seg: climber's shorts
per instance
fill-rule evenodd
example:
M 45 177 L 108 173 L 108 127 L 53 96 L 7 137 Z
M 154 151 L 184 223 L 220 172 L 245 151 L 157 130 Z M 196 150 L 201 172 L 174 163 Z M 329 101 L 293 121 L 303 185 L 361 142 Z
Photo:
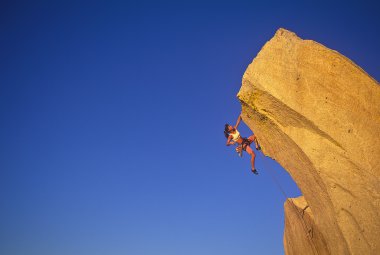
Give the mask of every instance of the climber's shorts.
M 250 145 L 253 141 L 251 141 L 247 138 L 242 137 L 244 138 L 242 138 L 243 141 L 241 145 L 243 150 L 246 151 L 246 147 Z

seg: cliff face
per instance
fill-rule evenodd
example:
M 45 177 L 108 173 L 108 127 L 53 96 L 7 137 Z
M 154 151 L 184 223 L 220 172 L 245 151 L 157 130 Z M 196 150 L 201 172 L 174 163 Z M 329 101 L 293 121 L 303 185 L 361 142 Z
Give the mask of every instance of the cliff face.
M 241 88 L 237 96 L 241 102 L 243 120 L 257 136 L 262 147 L 264 154 L 276 160 L 288 171 L 303 193 L 302 197 L 285 202 L 285 220 L 284 243 L 286 254 L 380 254 L 380 88 L 378 82 L 347 58 L 337 52 L 311 40 L 302 40 L 293 33 L 284 29 L 279 29 L 271 40 L 266 43 L 244 74 Z
M 291 254 L 314 255 L 312 254 L 325 255 L 330 254 L 329 250 L 323 235 L 319 229 L 315 224 L 314 217 L 309 206 L 308 205 L 303 196 L 286 201 L 285 206 L 285 225 L 286 227 L 284 235 L 284 246 L 286 254 Z

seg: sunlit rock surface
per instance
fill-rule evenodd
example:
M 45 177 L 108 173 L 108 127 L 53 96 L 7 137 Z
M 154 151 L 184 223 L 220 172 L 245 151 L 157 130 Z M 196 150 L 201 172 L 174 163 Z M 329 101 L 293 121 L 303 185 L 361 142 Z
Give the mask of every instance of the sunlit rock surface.
M 302 40 L 295 34 L 284 29 L 279 29 L 271 40 L 266 43 L 244 74 L 241 88 L 238 94 L 242 107 L 243 120 L 257 136 L 265 154 L 274 159 L 288 171 L 303 193 L 304 196 L 285 203 L 285 220 L 284 243 L 286 254 L 380 254 L 380 88 L 378 82 L 353 62 L 339 53 L 311 40 Z M 301 227 L 304 222 L 309 226 Z

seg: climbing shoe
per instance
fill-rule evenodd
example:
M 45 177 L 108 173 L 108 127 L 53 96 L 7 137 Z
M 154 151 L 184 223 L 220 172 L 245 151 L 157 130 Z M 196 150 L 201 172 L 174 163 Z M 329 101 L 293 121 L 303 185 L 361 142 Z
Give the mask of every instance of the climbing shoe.
M 252 172 L 256 175 L 258 175 L 258 171 L 255 169 L 251 169 Z
M 255 149 L 257 150 L 261 150 L 261 146 L 260 145 Z

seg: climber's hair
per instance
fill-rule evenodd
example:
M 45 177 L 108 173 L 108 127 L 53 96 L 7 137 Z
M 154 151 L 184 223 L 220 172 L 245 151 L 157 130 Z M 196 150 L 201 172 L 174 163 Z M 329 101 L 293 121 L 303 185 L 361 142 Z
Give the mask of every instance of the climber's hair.
M 226 122 L 225 127 L 224 134 L 227 139 L 229 136 L 229 129 L 228 131 L 229 124 L 227 123 Z

